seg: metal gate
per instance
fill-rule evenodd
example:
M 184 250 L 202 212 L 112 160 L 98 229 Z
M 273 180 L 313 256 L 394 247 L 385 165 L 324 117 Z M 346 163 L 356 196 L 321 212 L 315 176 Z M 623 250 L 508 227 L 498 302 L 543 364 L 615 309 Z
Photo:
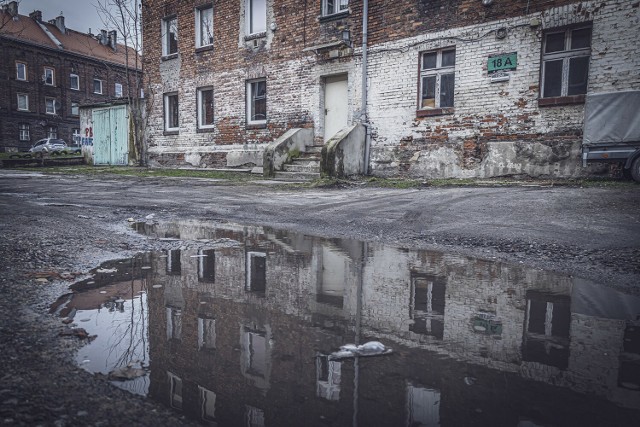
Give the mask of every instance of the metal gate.
M 94 109 L 92 114 L 94 139 L 93 138 L 94 162 L 95 165 L 128 165 L 128 118 L 126 106 L 115 106 L 106 108 Z

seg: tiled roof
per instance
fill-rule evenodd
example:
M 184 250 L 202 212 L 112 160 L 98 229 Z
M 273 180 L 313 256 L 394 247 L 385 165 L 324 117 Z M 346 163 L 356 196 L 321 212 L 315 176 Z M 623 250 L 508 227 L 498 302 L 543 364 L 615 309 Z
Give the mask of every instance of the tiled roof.
M 55 25 L 45 22 L 38 22 L 28 16 L 20 15 L 13 19 L 8 13 L 0 10 L 0 35 L 6 37 L 39 45 L 44 47 L 82 55 L 94 58 L 98 60 L 125 66 L 127 63 L 125 51 L 129 51 L 129 67 L 136 68 L 136 50 L 119 43 L 115 52 L 109 45 L 102 45 L 94 36 L 66 28 L 66 33 L 62 33 Z M 47 33 L 45 29 L 61 43 L 62 47 L 59 47 Z M 141 68 L 142 62 L 138 56 L 137 68 Z

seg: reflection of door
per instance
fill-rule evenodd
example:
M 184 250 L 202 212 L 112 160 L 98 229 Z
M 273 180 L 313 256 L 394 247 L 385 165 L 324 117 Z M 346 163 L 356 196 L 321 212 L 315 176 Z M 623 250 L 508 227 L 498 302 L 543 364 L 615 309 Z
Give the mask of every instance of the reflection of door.
M 324 142 L 328 140 L 343 128 L 347 126 L 347 75 L 341 75 L 343 76 L 329 77 L 325 78 L 325 99 Z
M 125 105 L 116 107 L 101 109 L 97 109 L 93 111 L 94 143 L 94 164 L 126 165 L 128 162 L 127 117 Z

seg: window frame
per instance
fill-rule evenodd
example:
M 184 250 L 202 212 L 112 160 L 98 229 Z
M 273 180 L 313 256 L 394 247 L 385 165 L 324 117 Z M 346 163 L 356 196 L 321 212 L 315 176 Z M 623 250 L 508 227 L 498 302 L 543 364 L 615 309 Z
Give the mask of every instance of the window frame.
M 334 0 L 332 11 L 328 12 L 329 6 L 328 0 L 321 0 L 321 16 L 326 17 L 340 14 L 349 12 L 349 0 Z M 343 8 L 342 9 L 343 3 L 346 3 Z
M 19 140 L 23 142 L 25 141 L 29 141 L 31 140 L 30 135 L 30 127 L 29 123 L 19 123 Z
M 80 82 L 79 75 L 72 73 L 70 73 L 69 89 L 74 90 L 79 91 L 80 89 Z M 75 80 L 74 79 L 74 76 L 77 84 L 74 88 L 73 82 Z
M 455 80 L 456 76 L 455 69 L 457 52 L 455 46 L 449 46 L 441 48 L 423 51 L 419 52 L 418 101 L 418 113 L 429 115 L 431 113 L 436 114 L 440 114 L 452 112 L 455 107 Z M 442 75 L 453 75 L 453 84 L 452 105 L 441 106 Z M 434 106 L 423 106 L 423 95 L 425 80 L 428 77 L 435 77 Z M 436 64 L 434 68 L 424 68 L 424 55 L 436 53 Z M 444 52 L 450 52 L 453 51 L 454 57 L 454 61 L 452 65 L 442 66 L 442 56 Z
M 79 116 L 79 103 L 77 102 L 71 102 L 70 115 L 73 116 Z M 74 104 L 77 111 L 78 112 L 74 113 Z
M 103 93 L 103 80 L 98 78 L 94 78 L 93 81 L 93 94 L 98 94 L 102 95 Z M 98 91 L 96 91 L 96 82 L 99 82 L 100 84 L 100 90 Z
M 17 110 L 20 111 L 30 111 L 29 108 L 29 94 L 27 93 L 17 93 Z M 24 97 L 26 105 L 26 108 L 20 108 L 20 98 L 23 97 Z
M 43 80 L 45 85 L 50 86 L 55 86 L 55 68 L 47 66 L 44 66 L 44 71 Z M 51 80 L 50 84 L 49 82 L 48 73 L 47 74 L 48 70 L 50 72 Z
M 123 96 L 123 85 L 120 83 L 116 82 L 115 84 L 114 82 L 114 96 L 117 98 L 122 98 Z M 118 89 L 119 87 L 119 91 Z
M 257 36 L 262 34 L 266 34 L 268 26 L 268 0 L 245 0 L 245 19 L 246 25 L 245 30 L 246 36 Z M 264 29 L 257 31 L 253 30 L 254 17 L 253 8 L 254 1 L 264 1 L 264 6 L 265 10 L 264 17 Z
M 28 81 L 28 70 L 27 63 L 20 61 L 16 61 L 16 80 L 21 81 Z M 23 78 L 20 77 L 20 66 L 22 66 L 23 70 Z
M 267 112 L 267 91 L 266 78 L 259 78 L 259 79 L 246 80 L 246 121 L 247 125 L 254 126 L 259 126 L 266 125 L 268 117 Z M 264 82 L 265 87 L 264 96 L 265 109 L 264 118 L 259 120 L 252 119 L 252 115 L 251 112 L 256 109 L 252 102 L 254 100 L 253 91 L 253 84 Z
M 54 97 L 45 97 L 45 114 L 52 115 L 56 115 L 57 113 L 56 107 L 55 102 L 56 104 L 56 98 Z M 52 110 L 52 112 L 49 111 L 49 107 L 48 102 L 51 102 Z
M 549 100 L 556 98 L 562 98 L 573 97 L 582 98 L 588 93 L 589 73 L 591 66 L 593 32 L 593 26 L 591 22 L 587 22 L 579 24 L 549 29 L 545 31 L 542 38 L 539 95 L 540 101 Z M 569 95 L 570 63 L 573 58 L 588 58 L 586 74 L 587 79 L 584 93 L 573 94 Z M 560 95 L 555 95 L 545 96 L 545 85 L 547 70 L 546 64 L 549 62 L 562 60 L 561 80 Z M 589 46 L 584 48 L 571 49 L 571 44 L 573 37 L 573 31 L 589 29 L 590 33 Z M 564 33 L 564 50 L 547 53 L 545 52 L 549 35 Z
M 197 89 L 197 98 L 196 102 L 197 108 L 197 119 L 198 129 L 209 129 L 214 128 L 215 124 L 214 99 L 213 95 L 214 95 L 212 86 L 207 86 L 205 87 L 201 87 Z M 203 123 L 203 107 L 204 107 L 202 98 L 205 91 L 211 91 L 211 102 L 212 118 L 211 123 Z
M 47 139 L 57 139 L 58 131 L 58 127 L 54 125 L 51 125 L 46 128 L 47 135 Z
M 161 28 L 162 50 L 162 56 L 167 57 L 178 54 L 179 50 L 179 39 L 178 22 L 177 15 L 172 15 L 166 17 L 161 20 Z M 175 51 L 170 51 L 171 46 L 170 42 L 169 37 L 171 33 L 171 22 L 175 20 Z
M 213 35 L 214 27 L 214 8 L 213 3 L 209 3 L 195 8 L 195 32 L 196 30 L 195 39 L 195 45 L 196 49 L 212 47 L 214 43 L 214 33 Z M 203 44 L 202 41 L 202 32 L 203 28 L 202 23 L 202 19 L 203 13 L 210 10 L 211 12 L 211 21 L 210 28 L 211 32 L 210 43 Z
M 179 101 L 178 92 L 170 92 L 163 94 L 164 118 L 164 128 L 165 132 L 178 132 L 180 120 L 179 119 Z M 175 111 L 176 115 L 175 120 L 175 126 L 170 126 L 171 121 L 170 120 L 170 98 L 172 98 L 175 97 L 176 106 Z

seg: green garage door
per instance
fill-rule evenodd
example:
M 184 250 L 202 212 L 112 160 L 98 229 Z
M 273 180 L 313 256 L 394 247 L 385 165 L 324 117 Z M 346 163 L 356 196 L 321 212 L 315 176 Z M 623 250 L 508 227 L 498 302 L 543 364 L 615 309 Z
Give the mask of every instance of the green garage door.
M 94 137 L 93 144 L 95 165 L 128 165 L 128 120 L 126 106 L 117 106 L 115 107 L 103 108 L 93 110 L 93 125 Z

